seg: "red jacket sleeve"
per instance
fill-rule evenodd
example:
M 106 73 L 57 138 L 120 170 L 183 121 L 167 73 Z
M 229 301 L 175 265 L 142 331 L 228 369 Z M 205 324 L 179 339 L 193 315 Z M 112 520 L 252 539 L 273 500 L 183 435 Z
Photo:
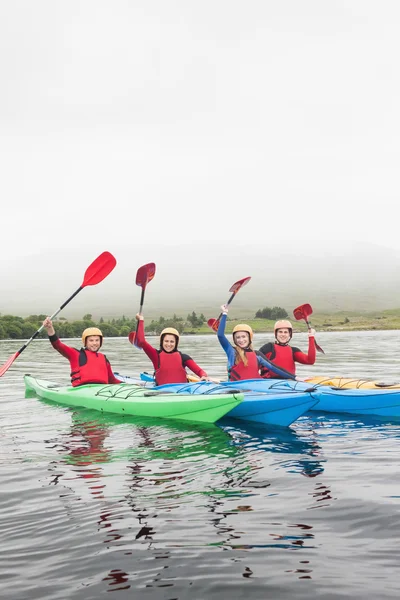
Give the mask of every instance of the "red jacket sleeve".
M 158 354 L 157 350 L 153 347 L 145 340 L 144 327 L 144 320 L 140 320 L 138 325 L 137 336 L 136 340 L 138 347 L 142 348 L 148 357 L 149 357 L 153 364 L 154 369 L 158 369 Z
M 184 366 L 187 367 L 199 377 L 207 377 L 207 373 L 198 365 L 197 364 L 193 359 L 189 358 L 188 360 L 184 361 Z
M 121 384 L 122 382 L 120 380 L 116 379 L 113 372 L 110 364 L 107 358 L 107 363 L 108 379 L 108 383 L 113 384 Z
M 59 353 L 70 361 L 77 360 L 77 356 L 79 356 L 79 351 L 76 349 L 66 345 L 60 340 L 56 334 L 55 335 L 48 337 L 54 349 L 58 351 Z
M 316 351 L 314 337 L 309 337 L 308 348 L 308 353 L 307 355 L 297 349 L 296 350 L 293 355 L 295 361 L 302 364 L 313 365 L 316 360 Z

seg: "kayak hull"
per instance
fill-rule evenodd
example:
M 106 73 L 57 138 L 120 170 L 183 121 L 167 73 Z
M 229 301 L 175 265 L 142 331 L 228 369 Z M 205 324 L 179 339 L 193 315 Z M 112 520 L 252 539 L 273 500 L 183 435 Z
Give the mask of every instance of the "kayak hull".
M 221 384 L 217 384 L 210 382 L 204 382 L 181 384 L 167 384 L 150 388 L 155 390 L 173 392 L 177 394 L 201 394 L 206 396 L 212 393 L 217 393 L 222 390 L 232 389 L 244 394 L 244 400 L 225 415 L 231 418 L 245 420 L 269 425 L 287 427 L 316 404 L 319 400 L 309 392 L 288 389 L 273 391 L 266 389 L 260 391 L 252 389 L 252 381 L 261 381 L 260 379 L 235 382 L 225 382 Z M 119 376 L 125 381 L 130 379 L 127 377 Z
M 318 404 L 310 410 L 318 410 L 316 411 L 343 413 L 357 415 L 374 415 L 386 417 L 400 418 L 400 390 L 391 390 L 347 389 L 321 386 Z
M 379 382 L 359 379 L 317 377 L 309 378 L 304 383 L 286 379 L 257 379 L 234 382 L 223 382 L 221 385 L 243 390 L 250 389 L 254 392 L 263 392 L 278 393 L 284 391 L 288 393 L 296 393 L 308 391 L 317 402 L 307 410 L 314 412 L 326 412 L 356 415 L 373 415 L 384 418 L 400 418 L 400 384 L 383 384 Z
M 222 393 L 206 396 L 198 394 L 176 394 L 147 389 L 135 384 L 110 385 L 96 384 L 75 387 L 67 386 L 62 386 L 56 383 L 34 378 L 29 375 L 25 375 L 24 382 L 27 391 L 33 391 L 38 397 L 71 407 L 80 407 L 118 414 L 183 420 L 214 423 L 238 405 L 243 399 L 243 393 Z
M 400 418 L 400 384 L 396 383 L 390 384 L 364 379 L 315 377 L 306 380 L 308 384 L 317 385 L 320 394 L 318 403 L 313 410 L 359 415 L 374 415 L 383 417 Z

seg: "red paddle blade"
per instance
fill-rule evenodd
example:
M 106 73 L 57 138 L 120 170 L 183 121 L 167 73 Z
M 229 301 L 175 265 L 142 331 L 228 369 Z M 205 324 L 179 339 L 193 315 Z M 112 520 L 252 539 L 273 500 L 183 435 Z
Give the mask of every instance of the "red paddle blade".
M 136 277 L 136 285 L 144 287 L 153 279 L 155 275 L 156 267 L 155 263 L 149 263 L 140 267 L 137 272 Z
M 316 350 L 321 353 L 325 354 L 324 350 L 318 345 L 315 339 L 314 338 L 314 342 Z
M 85 272 L 83 282 L 80 287 L 83 288 L 86 286 L 95 285 L 99 283 L 105 279 L 110 273 L 116 265 L 116 259 L 110 252 L 104 252 L 100 255 L 99 255 L 87 269 Z
M 0 377 L 3 376 L 13 363 L 20 353 L 18 350 L 15 354 L 10 357 L 7 361 L 0 369 Z
M 234 283 L 229 290 L 230 292 L 235 293 L 236 293 L 244 286 L 250 281 L 251 277 L 247 277 Z
M 220 322 L 219 319 L 210 318 L 207 322 L 207 325 L 212 329 L 215 331 L 218 331 L 219 323 Z
M 302 319 L 306 320 L 308 316 L 309 316 L 313 313 L 312 308 L 310 304 L 303 304 L 293 310 L 293 313 L 296 320 L 302 320 Z

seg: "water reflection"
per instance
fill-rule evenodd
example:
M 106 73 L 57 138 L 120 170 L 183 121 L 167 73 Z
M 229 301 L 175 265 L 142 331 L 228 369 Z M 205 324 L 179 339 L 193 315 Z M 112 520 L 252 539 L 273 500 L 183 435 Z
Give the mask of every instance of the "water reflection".
M 137 422 L 89 411 L 77 411 L 24 398 L 22 375 L 28 371 L 44 378 L 67 383 L 68 376 L 64 359 L 55 355 L 47 341 L 38 341 L 27 350 L 0 381 L 2 499 L 0 509 L 2 597 L 49 599 L 61 597 L 93 598 L 117 591 L 119 595 L 184 598 L 190 588 L 197 596 L 213 598 L 224 595 L 260 597 L 266 593 L 288 597 L 312 595 L 316 584 L 321 594 L 361 599 L 369 594 L 381 598 L 384 577 L 386 598 L 398 596 L 395 558 L 400 539 L 393 523 L 400 504 L 397 481 L 400 425 L 376 418 L 313 413 L 295 422 L 289 430 L 271 430 L 244 423 L 223 423 L 224 429 L 184 426 L 158 421 Z M 300 375 L 321 374 L 399 379 L 399 360 L 391 351 L 399 333 L 386 332 L 322 335 L 319 341 L 326 352 L 312 369 L 302 365 Z M 184 336 L 185 349 L 214 376 L 226 374 L 225 360 L 214 336 Z M 126 340 L 110 340 L 109 360 L 120 372 L 136 374 L 148 368 L 148 359 L 141 352 L 126 352 Z M 3 352 L 6 358 L 20 347 L 20 341 Z
M 274 464 L 290 473 L 300 473 L 307 477 L 315 477 L 321 474 L 324 470 L 325 459 L 315 431 L 311 429 L 297 433 L 293 428 L 279 428 L 271 429 L 264 426 L 247 422 L 242 425 L 236 420 L 230 420 L 226 418 L 221 422 L 221 426 L 231 437 L 234 444 L 251 452 L 260 451 L 281 455 Z

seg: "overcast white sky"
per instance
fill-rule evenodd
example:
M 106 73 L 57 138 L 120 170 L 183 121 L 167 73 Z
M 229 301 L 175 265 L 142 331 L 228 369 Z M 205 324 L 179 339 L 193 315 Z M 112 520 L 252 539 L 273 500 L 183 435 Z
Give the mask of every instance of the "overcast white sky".
M 224 240 L 234 243 L 267 239 L 294 246 L 301 240 L 315 240 L 320 246 L 330 240 L 369 241 L 399 250 L 398 219 L 400 144 L 400 3 L 394 1 L 248 0 L 146 0 L 2 0 L 0 4 L 0 191 L 2 202 L 0 247 L 2 255 L 22 256 L 82 245 L 90 258 L 123 242 L 131 245 Z

